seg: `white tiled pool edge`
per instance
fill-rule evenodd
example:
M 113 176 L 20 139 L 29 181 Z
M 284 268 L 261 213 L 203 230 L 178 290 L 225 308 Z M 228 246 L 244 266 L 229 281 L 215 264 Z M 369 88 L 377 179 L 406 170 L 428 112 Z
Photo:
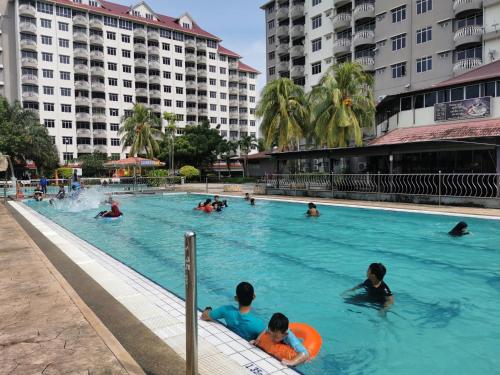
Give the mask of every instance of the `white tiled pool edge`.
M 183 300 L 143 276 L 25 205 L 17 202 L 8 202 L 12 207 L 32 224 L 48 239 L 116 299 L 126 307 L 129 311 L 184 359 L 186 358 L 185 345 L 185 305 Z M 220 324 L 198 320 L 199 342 L 198 350 L 199 362 L 199 372 L 203 375 L 225 375 L 250 374 L 289 375 L 298 373 L 281 365 L 280 362 L 266 354 Z

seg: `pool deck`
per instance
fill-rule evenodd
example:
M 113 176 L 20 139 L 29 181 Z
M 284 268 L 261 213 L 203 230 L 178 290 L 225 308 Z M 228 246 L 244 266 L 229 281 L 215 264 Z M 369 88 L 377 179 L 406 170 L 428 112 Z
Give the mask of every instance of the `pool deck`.
M 142 370 L 114 337 L 84 303 L 15 220 L 2 203 L 0 205 L 0 299 L 0 373 L 9 374 L 61 373 L 124 374 L 145 374 Z

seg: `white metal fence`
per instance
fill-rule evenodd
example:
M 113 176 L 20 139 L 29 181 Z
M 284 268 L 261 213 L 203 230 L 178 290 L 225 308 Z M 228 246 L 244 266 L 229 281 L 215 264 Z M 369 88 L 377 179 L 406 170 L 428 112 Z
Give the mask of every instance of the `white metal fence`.
M 355 193 L 388 194 L 422 196 L 455 197 L 480 198 L 500 198 L 500 174 L 464 174 L 448 173 L 426 174 L 368 174 L 274 174 L 268 175 L 259 182 L 269 189 L 279 189 L 287 191 L 323 191 Z

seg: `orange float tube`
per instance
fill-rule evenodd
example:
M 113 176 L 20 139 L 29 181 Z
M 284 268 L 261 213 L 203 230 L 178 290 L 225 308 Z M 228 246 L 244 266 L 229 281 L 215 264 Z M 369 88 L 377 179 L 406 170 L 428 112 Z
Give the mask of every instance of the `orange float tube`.
M 320 351 L 322 344 L 322 339 L 319 333 L 312 327 L 304 323 L 299 323 L 290 323 L 289 329 L 294 333 L 297 338 L 301 339 L 304 346 L 309 354 L 308 361 L 314 359 Z M 259 340 L 258 346 L 269 354 L 281 360 L 285 359 L 290 360 L 296 357 L 297 354 L 295 350 L 288 345 L 281 343 L 275 343 L 269 334 L 265 333 Z

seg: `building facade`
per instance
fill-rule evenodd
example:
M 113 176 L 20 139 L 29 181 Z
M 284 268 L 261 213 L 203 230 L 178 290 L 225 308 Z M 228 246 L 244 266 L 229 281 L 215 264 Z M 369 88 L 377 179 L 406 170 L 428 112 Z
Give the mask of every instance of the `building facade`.
M 92 152 L 102 152 L 115 159 L 126 156 L 118 133 L 122 117 L 128 114 L 136 102 L 150 107 L 159 117 L 164 112 L 176 113 L 178 121 L 177 134 L 182 134 L 185 126 L 206 120 L 227 139 L 236 140 L 245 135 L 258 135 L 255 117 L 257 71 L 241 61 L 241 56 L 223 47 L 220 39 L 199 27 L 188 13 L 176 18 L 158 14 L 143 1 L 130 7 L 99 0 L 67 0 L 37 1 L 17 0 L 8 2 L 9 33 L 2 32 L 2 41 L 15 41 L 15 46 L 10 55 L 0 54 L 2 60 L 9 59 L 10 72 L 0 70 L 0 75 L 8 73 L 12 81 L 8 84 L 10 97 L 21 100 L 24 107 L 37 111 L 41 121 L 47 128 L 59 151 L 61 161 L 70 160 Z
M 375 78 L 375 97 L 379 101 L 387 96 L 421 89 L 476 68 L 500 58 L 500 0 L 456 0 L 452 1 L 424 0 L 404 0 L 395 2 L 391 0 L 272 0 L 261 7 L 266 13 L 267 69 L 267 81 L 280 77 L 289 77 L 308 90 L 315 85 L 331 64 L 347 61 L 357 61 L 369 72 L 373 73 Z

